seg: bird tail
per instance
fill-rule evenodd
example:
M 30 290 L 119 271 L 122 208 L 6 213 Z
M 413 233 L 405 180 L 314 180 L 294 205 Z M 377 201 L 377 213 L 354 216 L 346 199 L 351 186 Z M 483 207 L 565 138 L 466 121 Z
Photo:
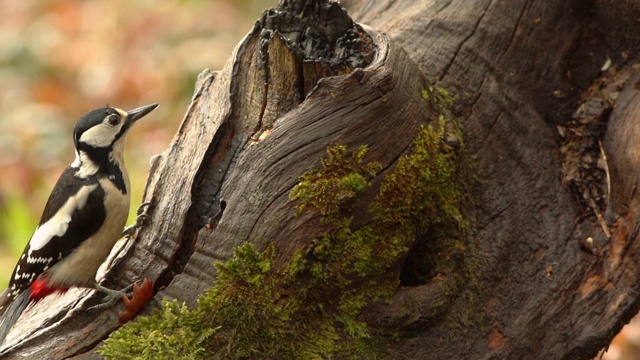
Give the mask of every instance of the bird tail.
M 0 295 L 0 346 L 2 345 L 9 331 L 16 322 L 29 303 L 31 288 L 27 287 L 21 291 L 15 298 L 9 297 L 8 289 Z

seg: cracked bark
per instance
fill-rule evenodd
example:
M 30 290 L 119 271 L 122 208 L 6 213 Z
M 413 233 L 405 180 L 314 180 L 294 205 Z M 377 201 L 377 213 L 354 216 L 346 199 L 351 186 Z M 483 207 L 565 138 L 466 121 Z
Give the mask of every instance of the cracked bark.
M 434 120 L 419 104 L 420 89 L 433 81 L 457 94 L 462 101 L 455 108 L 482 181 L 477 191 L 476 226 L 470 235 L 479 243 L 483 261 L 480 276 L 485 288 L 479 299 L 484 325 L 454 333 L 456 301 L 436 318 L 423 309 L 441 295 L 431 283 L 399 289 L 391 305 L 375 304 L 362 315 L 368 324 L 403 331 L 390 353 L 398 358 L 531 359 L 585 359 L 594 356 L 639 308 L 638 193 L 639 171 L 637 112 L 639 75 L 632 57 L 640 48 L 637 38 L 640 1 L 492 1 L 432 0 L 428 1 L 346 0 L 342 3 L 356 22 L 370 26 L 361 31 L 371 36 L 371 44 L 362 43 L 361 65 L 340 73 L 331 62 L 298 62 L 295 54 L 283 50 L 288 41 L 277 36 L 264 40 L 259 26 L 240 44 L 227 66 L 219 72 L 204 72 L 199 79 L 193 101 L 170 147 L 153 162 L 144 199 L 152 203 L 152 222 L 131 241 L 122 246 L 107 276 L 107 285 L 120 287 L 143 276 L 155 281 L 157 295 L 151 309 L 162 298 L 178 298 L 193 306 L 197 297 L 216 280 L 210 263 L 229 259 L 235 246 L 251 240 L 260 249 L 275 240 L 281 264 L 318 232 L 309 216 L 295 217 L 287 195 L 301 173 L 316 166 L 328 145 L 342 142 L 352 148 L 369 143 L 368 160 L 377 160 L 388 171 L 410 144 L 419 125 Z M 95 349 L 117 325 L 117 308 L 97 314 L 81 311 L 98 300 L 74 290 L 61 299 L 47 299 L 18 324 L 20 330 L 13 333 L 3 359 L 14 359 L 24 352 L 36 358 L 96 358 Z M 600 134 L 609 170 L 611 193 L 598 200 L 612 236 L 607 238 L 592 209 L 576 194 L 563 187 L 562 165 L 584 166 L 584 159 L 568 158 L 560 150 L 567 140 L 558 134 L 558 127 L 570 126 L 573 114 L 595 97 L 605 99 L 612 111 L 601 111 L 606 129 Z M 295 38 L 297 31 L 283 28 L 266 13 L 267 28 Z M 623 76 L 608 76 L 599 71 L 608 56 Z M 416 312 L 398 315 L 404 301 L 422 303 Z M 615 80 L 619 84 L 605 93 L 597 92 Z

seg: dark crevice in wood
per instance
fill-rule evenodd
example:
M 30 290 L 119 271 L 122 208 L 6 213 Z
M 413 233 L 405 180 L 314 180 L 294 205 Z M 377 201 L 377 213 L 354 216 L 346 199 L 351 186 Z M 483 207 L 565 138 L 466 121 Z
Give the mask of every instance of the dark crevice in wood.
M 432 272 L 433 268 L 429 267 L 425 262 L 431 251 L 427 242 L 423 242 L 415 245 L 413 248 L 409 250 L 401 267 L 400 276 L 400 286 L 409 287 L 423 285 L 427 283 L 433 275 Z
M 230 128 L 226 123 L 222 123 L 216 134 L 205 155 L 204 165 L 196 176 L 194 182 L 194 187 L 191 194 L 193 201 L 192 207 L 189 210 L 188 219 L 192 219 L 193 223 L 193 227 L 196 231 L 207 225 L 216 226 L 217 224 L 212 222 L 212 218 L 221 213 L 221 201 L 219 194 L 227 173 L 232 165 L 235 155 L 244 146 L 244 142 L 239 142 Z
M 517 32 L 522 22 L 524 14 L 528 9 L 530 7 L 530 3 L 528 0 L 526 3 L 522 5 L 522 9 L 514 25 L 513 30 L 510 37 L 507 45 L 505 49 L 502 53 L 502 54 L 498 56 L 497 61 L 501 61 L 503 56 L 508 52 L 509 47 L 513 44 L 516 39 Z
M 454 54 L 451 57 L 447 64 L 443 69 L 437 81 L 443 81 L 448 74 L 451 67 L 458 57 L 459 54 L 466 42 L 475 34 L 477 29 L 478 29 L 479 25 L 486 15 L 488 10 L 492 3 L 490 0 L 487 5 L 480 15 L 479 15 L 471 32 L 459 42 L 456 49 Z
M 199 231 L 204 227 L 216 228 L 227 204 L 219 196 L 222 185 L 237 153 L 246 143 L 234 135 L 227 123 L 222 123 L 204 156 L 204 164 L 195 178 L 191 196 L 193 203 L 186 216 L 187 222 L 184 228 L 184 232 L 179 236 L 182 240 L 174 258 L 169 262 L 173 265 L 167 269 L 155 283 L 155 288 L 163 287 L 169 284 L 177 274 L 181 274 L 193 254 Z
M 262 100 L 260 104 L 260 108 L 259 112 L 258 119 L 255 129 L 253 130 L 253 134 L 257 134 L 259 137 L 259 132 L 263 127 L 263 119 L 266 108 L 268 104 L 269 84 L 270 80 L 269 61 L 269 42 L 265 35 L 263 29 L 260 33 L 260 51 L 258 63 L 258 67 L 262 70 L 263 82 L 263 89 Z M 256 31 L 257 34 L 257 28 Z
M 302 65 L 297 67 L 296 76 L 294 80 L 296 85 L 294 86 L 295 92 L 294 94 L 299 104 L 300 104 L 305 100 L 308 93 L 307 89 L 305 87 L 304 66 L 304 62 Z
M 499 120 L 503 113 L 501 110 L 500 112 L 498 112 L 494 119 L 488 126 L 484 138 L 478 141 L 478 145 L 481 149 L 487 141 L 487 139 L 492 135 L 492 131 L 495 126 Z

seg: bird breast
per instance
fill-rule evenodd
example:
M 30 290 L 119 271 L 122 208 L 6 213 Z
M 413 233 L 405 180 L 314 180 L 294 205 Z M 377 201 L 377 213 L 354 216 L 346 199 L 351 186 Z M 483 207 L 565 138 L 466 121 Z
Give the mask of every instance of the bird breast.
M 95 276 L 99 267 L 109 254 L 114 245 L 120 238 L 128 217 L 130 196 L 128 191 L 124 193 L 117 189 L 111 181 L 105 178 L 98 181 L 105 192 L 105 198 L 106 216 L 104 222 L 97 232 L 86 240 L 67 256 L 47 271 L 47 276 L 51 285 L 63 287 L 78 286 L 90 286 L 95 280 Z

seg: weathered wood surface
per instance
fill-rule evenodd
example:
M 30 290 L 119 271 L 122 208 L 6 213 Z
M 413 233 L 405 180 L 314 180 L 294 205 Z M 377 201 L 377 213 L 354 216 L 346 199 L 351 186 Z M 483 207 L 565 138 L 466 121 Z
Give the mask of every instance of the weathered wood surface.
M 611 177 L 611 202 L 606 213 L 612 235 L 609 240 L 590 211 L 579 205 L 578 199 L 562 187 L 560 143 L 556 125 L 566 123 L 577 109 L 583 90 L 601 74 L 600 69 L 609 56 L 619 68 L 626 65 L 622 52 L 632 53 L 638 49 L 638 40 L 628 35 L 638 31 L 638 25 L 631 20 L 639 11 L 639 2 L 593 1 L 428 1 L 422 2 L 345 0 L 344 4 L 355 20 L 387 32 L 394 43 L 404 48 L 430 80 L 463 91 L 469 100 L 463 125 L 467 143 L 477 157 L 478 168 L 483 179 L 477 216 L 477 237 L 488 262 L 484 274 L 488 291 L 483 300 L 486 317 L 485 328 L 451 340 L 442 340 L 446 321 L 407 340 L 398 351 L 409 358 L 420 358 L 421 344 L 430 344 L 438 350 L 434 358 L 587 359 L 608 343 L 611 338 L 638 309 L 639 257 L 637 208 L 638 182 L 637 69 L 629 68 L 631 78 L 622 84 L 607 126 L 604 145 Z M 591 236 L 596 248 L 591 253 L 580 244 Z
M 478 190 L 474 236 L 485 260 L 480 274 L 486 290 L 479 299 L 485 326 L 471 328 L 465 333 L 450 332 L 455 308 L 428 322 L 429 314 L 414 313 L 405 321 L 408 327 L 393 352 L 398 358 L 523 359 L 586 359 L 605 346 L 618 329 L 639 309 L 638 187 L 638 80 L 640 76 L 630 65 L 618 89 L 603 95 L 612 105 L 603 141 L 610 178 L 611 193 L 601 210 L 612 237 L 608 238 L 593 211 L 563 185 L 561 143 L 557 125 L 565 125 L 576 110 L 594 94 L 584 90 L 601 74 L 600 68 L 610 56 L 618 66 L 624 66 L 623 50 L 632 55 L 639 48 L 637 21 L 640 5 L 638 1 L 550 1 L 430 0 L 426 1 L 346 0 L 342 3 L 357 22 L 368 25 L 375 55 L 369 65 L 346 75 L 321 78 L 308 95 L 284 80 L 291 78 L 308 90 L 310 76 L 301 79 L 294 60 L 281 49 L 278 36 L 265 45 L 256 29 L 239 45 L 226 67 L 218 73 L 203 72 L 183 123 L 167 151 L 153 160 L 144 201 L 151 201 L 151 222 L 124 246 L 107 277 L 109 286 L 123 286 L 144 276 L 156 283 L 157 298 L 179 298 L 193 306 L 196 298 L 215 278 L 212 261 L 229 259 L 235 246 L 251 240 L 259 248 L 276 241 L 279 261 L 283 261 L 317 232 L 308 216 L 296 217 L 287 195 L 301 173 L 316 166 L 330 144 L 343 143 L 352 148 L 368 143 L 367 160 L 377 160 L 387 171 L 413 140 L 418 126 L 433 117 L 416 99 L 428 79 L 459 94 L 463 100 L 459 108 L 467 145 L 474 156 L 482 182 Z M 82 311 L 97 298 L 79 302 L 88 293 L 80 291 L 39 305 L 11 336 L 3 359 L 19 359 L 23 353 L 35 358 L 98 358 L 94 351 L 117 324 L 117 308 L 98 313 Z M 428 303 L 434 294 L 428 284 L 399 290 L 396 301 L 409 297 Z M 368 321 L 386 323 L 394 316 L 394 305 L 365 316 Z M 271 45 L 270 61 L 263 61 L 259 49 Z M 265 129 L 273 129 L 265 139 L 258 139 Z M 47 306 L 61 310 L 42 314 Z

